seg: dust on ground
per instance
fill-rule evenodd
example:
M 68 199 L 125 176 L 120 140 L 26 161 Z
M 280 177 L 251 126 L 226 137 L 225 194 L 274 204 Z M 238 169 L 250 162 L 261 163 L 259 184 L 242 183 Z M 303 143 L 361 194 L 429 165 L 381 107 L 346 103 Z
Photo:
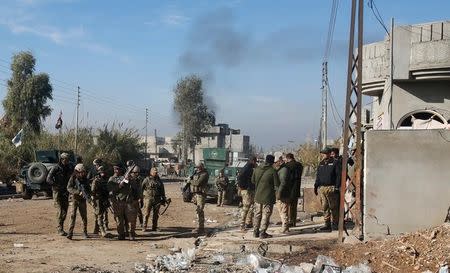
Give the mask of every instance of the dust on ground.
M 74 237 L 71 241 L 56 234 L 55 211 L 52 200 L 39 199 L 35 200 L 12 199 L 0 201 L 0 272 L 27 272 L 76 273 L 80 272 L 97 273 L 141 272 L 137 265 L 151 265 L 161 256 L 179 253 L 183 250 L 195 250 L 195 257 L 186 272 L 249 272 L 250 268 L 242 263 L 249 254 L 264 252 L 266 258 L 288 265 L 298 265 L 302 263 L 314 263 L 318 255 L 331 256 L 340 266 L 348 266 L 366 262 L 374 272 L 422 272 L 428 270 L 436 272 L 441 264 L 450 262 L 450 226 L 446 224 L 436 228 L 383 240 L 350 245 L 337 243 L 337 233 L 317 233 L 316 229 L 321 223 L 304 220 L 287 235 L 278 233 L 280 227 L 273 224 L 279 221 L 278 213 L 275 208 L 269 233 L 273 234 L 274 238 L 263 240 L 253 238 L 251 231 L 244 233 L 239 231 L 237 218 L 240 212 L 236 206 L 217 207 L 212 201 L 205 206 L 206 227 L 209 236 L 197 238 L 191 231 L 196 226 L 195 205 L 182 202 L 179 183 L 167 183 L 165 192 L 172 200 L 172 204 L 159 221 L 160 231 L 144 233 L 138 230 L 137 241 L 118 241 L 117 238 L 107 239 L 92 235 L 87 241 L 81 238 L 81 220 L 78 215 Z M 93 211 L 88 209 L 89 232 L 93 231 Z M 110 216 L 110 227 L 114 224 Z M 115 230 L 109 232 L 116 234 Z

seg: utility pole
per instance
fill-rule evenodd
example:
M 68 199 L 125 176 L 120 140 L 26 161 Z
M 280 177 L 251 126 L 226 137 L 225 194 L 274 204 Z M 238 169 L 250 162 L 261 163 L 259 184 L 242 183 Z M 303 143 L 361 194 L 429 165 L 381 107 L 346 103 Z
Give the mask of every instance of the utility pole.
M 146 115 L 145 130 L 145 153 L 144 157 L 145 155 L 145 160 L 147 160 L 148 146 L 148 139 L 147 141 L 148 137 L 148 108 L 146 108 L 145 111 L 146 111 Z
M 340 201 L 339 226 L 338 238 L 341 242 L 343 239 L 343 233 L 344 229 L 349 236 L 344 225 L 344 219 L 351 209 L 352 219 L 355 225 L 352 232 L 355 237 L 359 239 L 363 239 L 363 219 L 362 214 L 363 194 L 363 165 L 362 139 L 361 124 L 362 96 L 362 61 L 363 39 L 363 12 L 364 0 L 352 0 L 351 15 L 350 32 L 348 53 L 347 84 L 346 102 L 345 119 L 343 133 L 343 151 L 341 180 Z M 353 149 L 354 173 L 349 178 L 346 167 L 348 162 L 350 149 Z M 348 204 L 348 208 L 345 208 L 345 195 L 347 188 L 353 192 L 355 197 L 354 203 Z M 347 177 L 350 181 L 347 187 Z M 357 31 L 354 30 L 357 26 Z
M 157 130 L 155 127 L 154 131 L 155 139 L 155 159 L 158 159 L 159 155 L 157 145 L 158 145 L 157 142 Z
M 75 138 L 75 154 L 77 153 L 78 143 L 78 135 L 79 119 L 79 115 L 80 97 L 80 88 L 78 85 L 77 92 L 77 96 L 76 113 L 76 121 Z
M 328 76 L 327 61 L 326 61 L 322 63 L 322 108 L 321 113 L 322 113 L 321 117 L 320 136 L 320 149 L 326 148 L 327 144 L 327 106 L 328 84 Z

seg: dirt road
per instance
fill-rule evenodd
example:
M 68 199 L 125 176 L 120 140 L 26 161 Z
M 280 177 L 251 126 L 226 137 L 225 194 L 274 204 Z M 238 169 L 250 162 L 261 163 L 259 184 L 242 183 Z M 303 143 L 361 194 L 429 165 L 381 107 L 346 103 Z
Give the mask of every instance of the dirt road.
M 81 239 L 81 218 L 77 217 L 77 225 L 75 229 L 74 240 L 70 241 L 64 237 L 56 235 L 55 211 L 52 200 L 39 199 L 35 200 L 9 199 L 11 200 L 0 200 L 0 272 L 73 272 L 78 270 L 82 271 L 83 267 L 92 267 L 113 272 L 134 272 L 134 262 L 145 262 L 147 254 L 167 254 L 170 248 L 177 247 L 181 248 L 194 246 L 195 237 L 189 232 L 195 227 L 195 205 L 182 202 L 179 183 L 166 184 L 166 192 L 168 197 L 172 198 L 172 204 L 159 221 L 160 232 L 148 232 L 144 233 L 139 230 L 137 241 L 133 242 L 110 239 L 105 239 L 92 235 L 92 238 L 85 240 Z M 206 227 L 209 231 L 230 221 L 232 217 L 229 212 L 236 208 L 230 207 L 217 207 L 213 204 L 207 204 L 205 213 L 207 221 Z M 89 209 L 88 214 L 89 232 L 93 231 L 93 212 Z M 115 229 L 109 232 L 116 234 Z M 66 219 L 66 227 L 68 224 L 68 219 Z M 114 226 L 112 222 L 109 226 Z

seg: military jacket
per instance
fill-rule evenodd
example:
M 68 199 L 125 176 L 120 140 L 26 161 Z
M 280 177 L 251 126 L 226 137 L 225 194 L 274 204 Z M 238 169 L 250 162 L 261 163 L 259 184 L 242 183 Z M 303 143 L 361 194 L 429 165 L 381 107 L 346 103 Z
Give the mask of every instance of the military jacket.
M 108 182 L 108 190 L 111 197 L 117 200 L 131 202 L 138 199 L 140 195 L 140 191 L 138 181 L 130 179 L 128 183 L 122 182 L 124 178 L 123 176 L 112 176 Z
M 222 176 L 224 177 L 216 177 L 215 182 L 217 187 L 219 191 L 225 191 L 228 185 L 229 181 L 228 177 L 226 176 Z
M 71 176 L 68 183 L 67 187 L 67 191 L 71 194 L 72 194 L 74 198 L 80 200 L 84 200 L 85 198 L 86 197 L 80 196 L 81 191 L 82 193 L 82 188 L 84 188 L 85 193 L 89 195 L 91 195 L 91 189 L 89 184 L 89 180 L 86 178 L 81 179 L 74 177 L 76 176 Z
M 160 200 L 165 199 L 165 190 L 164 185 L 159 177 L 147 176 L 144 180 L 142 184 L 142 189 L 143 197 L 147 199 L 155 200 L 159 201 Z
M 256 167 L 252 176 L 252 182 L 255 186 L 255 202 L 261 204 L 275 204 L 275 197 L 276 185 L 280 184 L 278 175 L 276 170 L 272 166 L 271 164 L 264 163 L 264 164 Z
M 207 171 L 205 170 L 202 171 L 193 175 L 193 178 L 191 182 L 192 188 L 192 192 L 194 193 L 198 193 L 202 194 L 206 193 L 207 188 L 208 184 L 209 175 Z
M 96 175 L 93 179 L 91 185 L 91 189 L 92 197 L 96 199 L 107 199 L 108 197 L 108 181 L 106 178 L 99 175 Z
M 60 162 L 58 165 L 53 166 L 50 170 L 46 180 L 49 185 L 51 185 L 53 190 L 55 191 L 62 192 L 66 192 L 67 190 L 67 186 L 73 172 L 73 168 L 71 164 L 66 165 L 62 165 Z

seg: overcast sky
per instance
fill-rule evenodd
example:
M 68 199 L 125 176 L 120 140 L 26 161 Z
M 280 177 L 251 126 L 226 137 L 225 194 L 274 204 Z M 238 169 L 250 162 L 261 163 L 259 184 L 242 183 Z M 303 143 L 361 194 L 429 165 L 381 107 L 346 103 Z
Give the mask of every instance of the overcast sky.
M 150 109 L 150 133 L 155 127 L 161 135 L 173 135 L 178 131 L 172 110 L 172 88 L 180 77 L 189 73 L 198 73 L 204 78 L 208 104 L 216 111 L 217 122 L 230 124 L 231 128 L 240 128 L 243 133 L 250 135 L 253 143 L 267 148 L 292 141 L 299 142 L 316 138 L 319 129 L 322 63 L 332 0 L 306 1 L 302 0 L 282 1 L 243 0 L 215 1 L 100 1 L 78 0 L 1 0 L 0 13 L 0 99 L 6 94 L 5 80 L 10 76 L 8 67 L 13 53 L 23 50 L 31 50 L 37 59 L 37 71 L 49 73 L 54 89 L 53 114 L 45 124 L 52 128 L 61 110 L 66 127 L 75 126 L 75 102 L 76 86 L 81 86 L 81 126 L 96 126 L 116 122 L 141 130 L 145 125 L 145 107 Z M 377 0 L 376 4 L 388 27 L 392 16 L 398 24 L 408 24 L 449 19 L 450 1 Z M 332 91 L 342 116 L 344 102 L 346 63 L 350 1 L 341 0 L 338 11 L 333 45 L 329 61 L 329 77 Z M 365 0 L 365 42 L 382 40 L 386 33 L 374 17 Z M 338 127 L 330 112 L 329 131 L 332 138 L 338 135 Z

